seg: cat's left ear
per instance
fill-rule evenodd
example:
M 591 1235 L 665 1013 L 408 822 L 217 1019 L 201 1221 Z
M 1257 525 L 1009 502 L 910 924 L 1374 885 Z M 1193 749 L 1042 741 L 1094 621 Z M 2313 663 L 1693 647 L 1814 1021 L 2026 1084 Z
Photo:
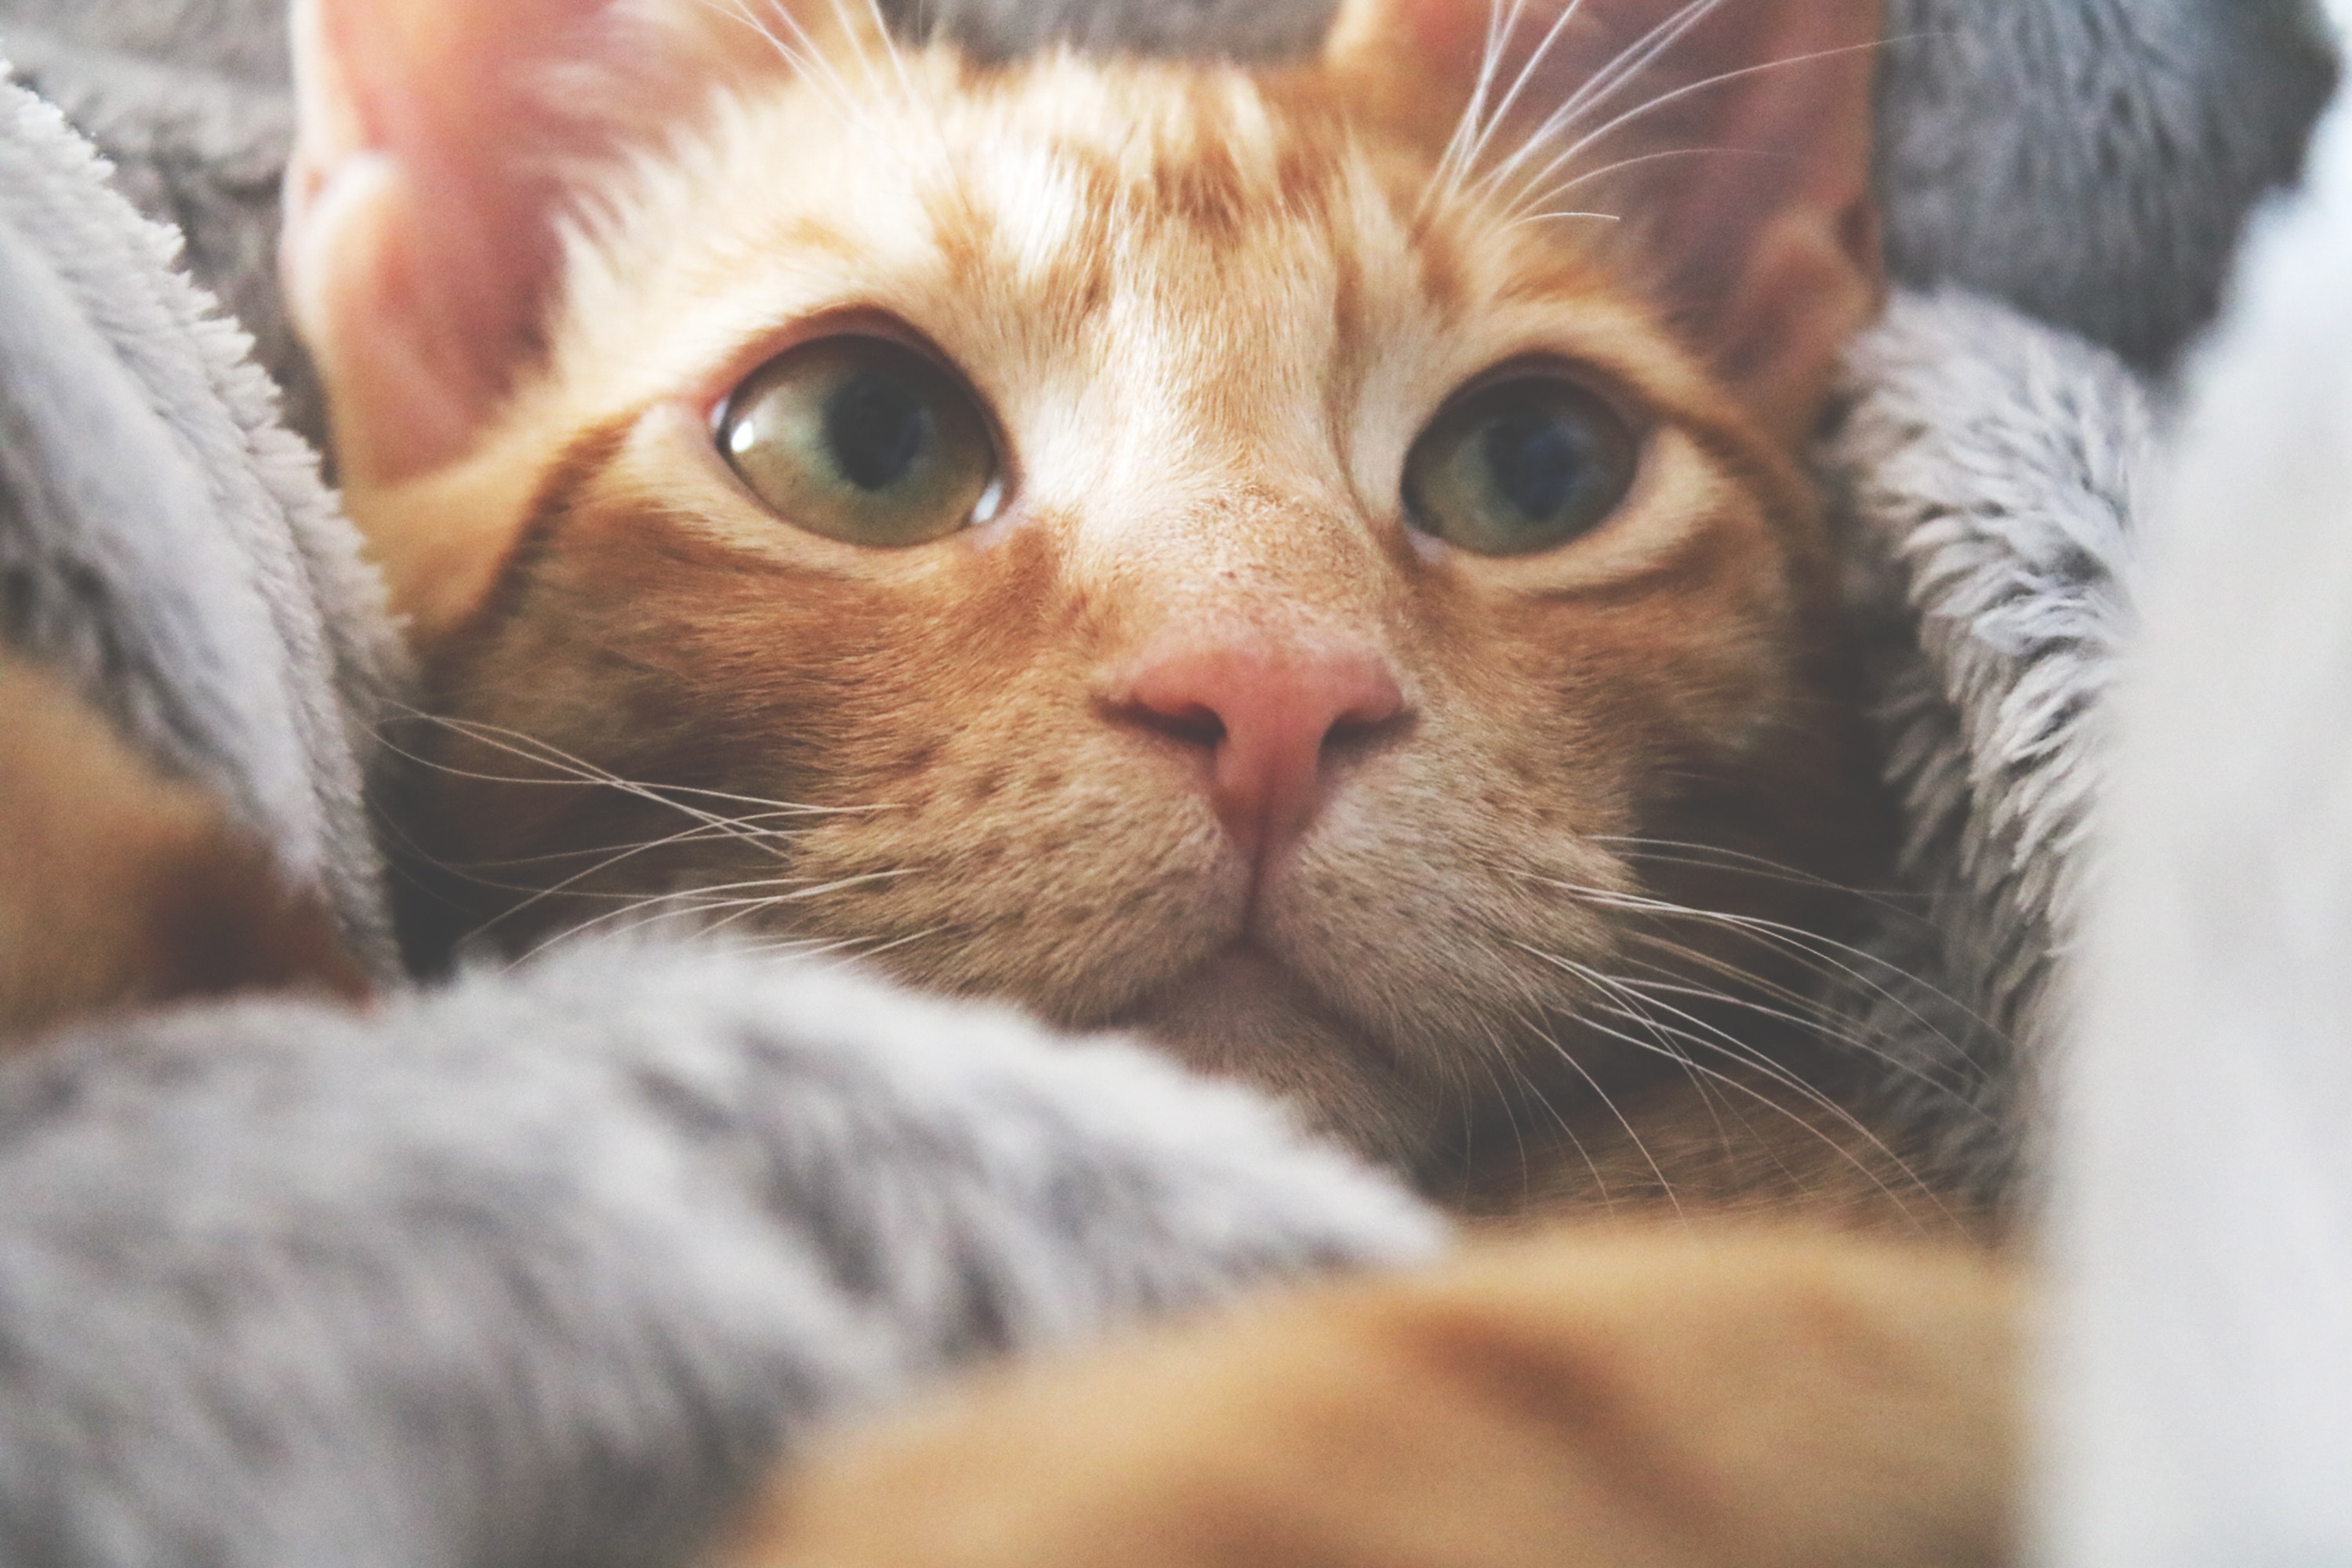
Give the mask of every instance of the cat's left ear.
M 1883 13 L 1875 0 L 1344 0 L 1325 56 L 1365 112 L 1437 148 L 1490 127 L 1464 176 L 1523 201 L 1527 211 L 1601 211 L 1619 218 L 1633 282 L 1648 288 L 1768 428 L 1793 442 L 1810 432 L 1843 342 L 1876 313 L 1885 289 L 1871 182 L 1873 85 Z
M 675 5 L 639 0 L 294 0 L 292 20 L 300 124 L 288 177 L 281 265 L 291 314 L 318 363 L 330 399 L 338 458 L 348 480 L 395 483 L 461 457 L 538 344 L 571 178 L 588 162 L 674 114 L 753 59 L 773 72 L 780 54 L 803 58 L 840 45 L 874 15 L 862 0 L 767 0 L 769 14 L 695 0 Z

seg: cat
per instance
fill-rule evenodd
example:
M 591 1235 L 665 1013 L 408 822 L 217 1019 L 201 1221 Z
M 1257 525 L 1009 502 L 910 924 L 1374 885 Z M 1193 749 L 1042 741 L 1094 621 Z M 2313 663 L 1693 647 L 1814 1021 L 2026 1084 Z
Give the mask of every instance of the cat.
M 919 987 L 1013 1000 L 1061 1025 L 1130 1026 L 1185 1060 L 1286 1094 L 1341 1138 L 1489 1215 L 1586 1203 L 1830 1211 L 1901 1191 L 1905 1164 L 1831 1095 L 1805 1037 L 1801 961 L 1758 933 L 1836 932 L 1885 838 L 1837 618 L 1830 545 L 1800 463 L 1841 347 L 1880 302 L 1867 130 L 1877 6 L 1864 0 L 1349 0 L 1318 58 L 1272 69 L 1051 55 L 994 66 L 896 44 L 856 4 L 320 3 L 300 16 L 306 120 L 289 188 L 289 295 L 324 376 L 345 489 L 429 671 L 400 818 L 451 924 L 518 947 L 673 916 L 860 957 Z M 1035 1364 L 803 1459 L 715 1559 L 762 1563 L 1998 1562 L 2011 1544 L 2017 1287 L 1976 1249 L 1879 1250 L 1819 1229 L 1747 1236 L 1563 1232 L 1109 1349 L 1090 1365 Z
M 1875 0 L 1349 0 L 1318 58 L 1273 68 L 1053 55 L 994 66 L 894 42 L 863 0 L 322 3 L 297 10 L 302 108 L 283 260 L 291 309 L 323 375 L 342 484 L 426 666 L 429 712 L 398 820 L 438 882 L 417 923 L 518 944 L 675 919 L 858 958 L 920 988 L 1015 1001 L 1058 1026 L 1132 1028 L 1192 1065 L 1261 1083 L 1358 1148 L 1486 1208 L 1702 1184 L 1887 1194 L 1906 1168 L 1831 1094 L 1832 1058 L 1801 1017 L 1811 956 L 1842 930 L 1887 837 L 1839 625 L 1829 542 L 1800 462 L 1840 349 L 1883 292 L 1867 181 Z M 1644 1128 L 1672 1125 L 1693 1169 L 1664 1168 Z

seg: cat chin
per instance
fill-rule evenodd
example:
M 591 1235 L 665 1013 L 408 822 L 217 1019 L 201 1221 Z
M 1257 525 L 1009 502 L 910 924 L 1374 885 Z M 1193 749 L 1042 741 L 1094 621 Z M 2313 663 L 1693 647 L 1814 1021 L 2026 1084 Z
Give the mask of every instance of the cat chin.
M 1225 951 L 1118 1021 L 1181 1061 L 1208 1074 L 1246 1081 L 1290 1103 L 1303 1120 L 1375 1160 L 1410 1164 L 1424 1153 L 1433 1132 L 1433 1093 L 1426 1083 L 1412 1078 L 1361 1027 L 1346 1021 L 1276 961 L 1248 947 Z

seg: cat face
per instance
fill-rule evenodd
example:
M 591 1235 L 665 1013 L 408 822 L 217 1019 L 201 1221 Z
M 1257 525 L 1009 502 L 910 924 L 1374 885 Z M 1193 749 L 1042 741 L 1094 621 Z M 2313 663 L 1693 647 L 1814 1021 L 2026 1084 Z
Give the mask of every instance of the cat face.
M 547 92 L 476 86 L 459 102 L 541 140 L 510 167 L 469 173 L 463 146 L 405 146 L 359 110 L 306 140 L 289 273 L 330 385 L 352 499 L 427 654 L 437 714 L 409 826 L 482 919 L 516 940 L 677 917 L 854 954 L 927 988 L 1013 1000 L 1064 1025 L 1135 1028 L 1191 1062 L 1268 1083 L 1373 1152 L 1418 1158 L 1482 1106 L 1622 1079 L 1673 1037 L 1648 1000 L 1759 965 L 1727 926 L 1669 907 L 1805 921 L 1818 895 L 1727 870 L 1740 855 L 1839 876 L 1869 819 L 1838 660 L 1824 542 L 1791 458 L 1838 342 L 1874 298 L 1853 142 L 1868 72 L 1834 57 L 1799 89 L 1720 96 L 1705 125 L 1666 105 L 1671 139 L 1802 130 L 1830 143 L 1739 179 L 1652 180 L 1672 159 L 1602 137 L 1615 183 L 1528 130 L 1642 36 L 1639 5 L 1524 17 L 1489 55 L 1486 15 L 1424 0 L 1351 10 L 1322 62 L 1281 72 L 1059 57 L 993 68 L 776 12 L 764 37 L 681 3 L 522 40 L 551 58 L 635 38 L 632 121 L 568 121 Z M 1684 13 L 1685 83 L 1868 36 L 1863 5 L 1728 3 Z M 504 221 L 456 246 L 408 215 L 541 210 L 577 214 L 561 245 Z M 1578 132 L 1633 109 L 1672 79 L 1592 101 Z

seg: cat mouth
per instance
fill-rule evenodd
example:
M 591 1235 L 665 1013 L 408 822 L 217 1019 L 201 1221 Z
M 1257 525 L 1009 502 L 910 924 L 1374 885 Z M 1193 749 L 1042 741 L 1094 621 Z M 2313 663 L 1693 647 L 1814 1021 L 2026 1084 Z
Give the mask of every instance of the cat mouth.
M 1204 1050 L 1209 1041 L 1255 1033 L 1276 1025 L 1305 1022 L 1337 1023 L 1284 964 L 1246 940 L 1226 949 L 1150 998 L 1122 1022 L 1168 1044 L 1178 1038 L 1199 1038 Z
M 1337 1010 L 1277 958 L 1244 941 L 1217 954 L 1117 1020 L 1117 1026 L 1133 1030 L 1192 1067 L 1215 1075 L 1244 1079 L 1315 1105 L 1354 1099 L 1359 1091 L 1338 1089 L 1339 1083 L 1360 1085 L 1369 1068 L 1383 1078 L 1390 1058 L 1362 1026 Z
M 1307 1124 L 1342 1141 L 1368 1158 L 1410 1163 L 1422 1153 L 1444 1110 L 1426 1078 L 1408 1070 L 1396 1041 L 1336 1006 L 1279 958 L 1245 940 L 1220 952 L 1118 1021 L 1194 1069 L 1244 1081 L 1288 1102 Z

